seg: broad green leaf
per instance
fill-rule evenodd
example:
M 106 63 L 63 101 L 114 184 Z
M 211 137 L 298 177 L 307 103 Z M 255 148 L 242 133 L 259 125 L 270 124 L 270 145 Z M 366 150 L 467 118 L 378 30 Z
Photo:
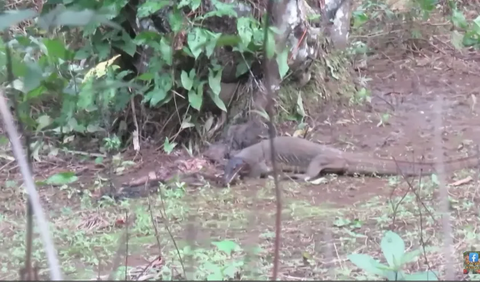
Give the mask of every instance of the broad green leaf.
M 405 277 L 405 273 L 403 271 L 399 271 L 387 270 L 385 272 L 385 277 L 386 277 L 388 281 L 403 281 Z
M 479 44 L 480 42 L 478 33 L 476 32 L 472 29 L 469 29 L 465 34 L 462 41 L 463 46 L 468 47 L 474 46 Z
M 423 271 L 425 272 L 420 272 L 409 274 L 405 274 L 404 276 L 404 280 L 407 281 L 438 281 L 438 275 L 433 271 Z
M 137 46 L 134 41 L 131 38 L 126 32 L 122 32 L 122 41 L 114 41 L 112 45 L 122 50 L 129 55 L 133 57 L 135 54 L 137 50 Z
M 188 92 L 188 100 L 190 105 L 195 109 L 199 111 L 202 105 L 203 100 L 203 96 L 200 95 L 193 89 Z
M 220 17 L 226 16 L 236 18 L 238 17 L 237 12 L 236 12 L 232 3 L 223 3 L 217 0 L 211 0 L 211 3 L 215 6 L 215 10 L 208 12 L 202 16 L 197 18 L 199 20 L 205 19 L 213 16 Z
M 97 124 L 88 124 L 86 130 L 86 132 L 93 133 L 102 131 L 101 130 L 101 129 L 99 125 Z
M 202 52 L 204 47 L 208 40 L 203 29 L 196 27 L 198 28 L 195 28 L 188 34 L 187 39 L 187 43 L 189 48 L 195 59 L 199 57 Z
M 170 1 L 145 1 L 144 3 L 138 6 L 137 15 L 138 18 L 143 18 L 151 15 L 155 13 L 161 9 L 169 5 Z
M 138 45 L 152 45 L 156 42 L 160 41 L 163 37 L 162 37 L 156 32 L 148 30 L 146 30 L 137 34 L 133 40 L 134 43 Z
M 456 30 L 453 30 L 451 34 L 451 42 L 454 47 L 458 50 L 462 50 L 464 46 L 463 45 L 463 41 L 464 35 L 460 33 Z
M 64 172 L 62 173 L 58 173 L 51 176 L 47 179 L 46 183 L 52 185 L 60 185 L 69 184 L 77 181 L 78 179 L 74 172 Z
M 408 252 L 405 253 L 402 258 L 402 264 L 414 262 L 416 258 L 422 254 L 423 254 L 424 250 L 424 248 L 421 248 Z M 437 251 L 439 248 L 436 246 L 428 246 L 426 247 L 425 248 L 425 252 L 429 253 Z
M 224 276 L 222 273 L 220 266 L 217 265 L 208 261 L 207 261 L 203 266 L 209 274 L 208 275 L 206 278 L 207 281 L 224 281 Z M 208 258 L 204 258 L 206 259 L 208 260 Z
M 472 28 L 474 32 L 478 35 L 480 34 L 480 16 L 477 16 L 473 21 L 473 28 Z
M 283 48 L 285 49 L 280 53 L 277 55 L 276 60 L 277 63 L 280 76 L 281 79 L 283 79 L 288 72 L 289 68 L 288 63 L 288 58 L 289 52 L 287 48 Z
M 154 78 L 154 74 L 150 72 L 147 72 L 142 74 L 137 77 L 138 80 L 146 81 L 150 81 Z
M 164 146 L 164 151 L 168 154 L 170 154 L 176 146 L 178 144 L 175 142 L 170 143 L 168 137 L 165 137 Z
M 222 35 L 221 33 L 213 33 L 207 30 L 205 30 L 205 33 L 208 39 L 206 44 L 205 47 L 205 51 L 207 58 L 210 58 L 214 51 L 217 46 L 217 43 L 219 39 Z
M 266 49 L 265 51 L 267 55 L 268 60 L 269 59 L 273 58 L 273 57 L 275 53 L 275 49 L 276 47 L 274 34 L 270 29 L 267 33 L 267 37 L 269 38 L 265 38 L 266 41 L 265 46 L 266 44 Z
M 154 80 L 155 84 L 155 88 L 151 91 L 146 94 L 144 100 L 145 101 L 149 101 L 150 105 L 154 106 L 161 102 L 164 103 L 168 101 L 168 94 L 171 89 L 173 86 L 173 82 L 171 76 L 165 73 L 160 74 L 156 73 L 155 76 Z
M 207 91 L 207 92 L 212 100 L 216 105 L 218 108 L 225 112 L 227 112 L 227 109 L 223 101 L 220 99 L 219 95 L 214 94 L 212 91 Z
M 251 21 L 249 18 L 245 17 L 240 17 L 237 21 L 237 28 L 238 34 L 240 37 L 244 45 L 247 46 L 249 45 L 251 41 L 253 36 L 253 32 L 251 26 Z
M 26 9 L 28 10 L 15 10 L 3 11 L 3 12 L 0 16 L 0 30 L 4 30 L 16 25 L 23 21 L 27 20 L 36 16 L 37 16 L 37 14 L 34 10 L 30 9 Z
M 221 86 L 222 70 L 220 70 L 215 73 L 214 72 L 210 67 L 209 70 L 208 81 L 210 89 L 212 90 L 215 95 L 219 95 L 221 91 Z
M 196 11 L 200 6 L 201 4 L 201 0 L 190 0 L 190 7 L 192 11 Z
M 177 8 L 180 9 L 189 5 L 191 1 L 192 0 L 180 0 L 178 4 L 177 3 Z
M 306 115 L 303 104 L 303 100 L 301 94 L 301 92 L 299 92 L 297 99 L 297 106 L 296 104 L 297 113 L 303 117 L 307 116 Z
M 369 19 L 368 15 L 365 12 L 361 11 L 355 11 L 353 14 L 354 24 L 352 25 L 356 28 L 360 27 L 361 26 L 370 20 Z
M 193 85 L 193 79 L 191 79 L 189 75 L 186 71 L 182 70 L 181 75 L 181 81 L 183 88 L 184 88 L 189 91 L 192 89 Z
M 387 266 L 381 264 L 377 261 L 368 255 L 362 254 L 350 254 L 352 255 L 348 255 L 348 259 L 355 265 L 368 273 L 377 275 L 383 277 L 385 277 L 385 270 L 381 268 L 387 268 Z
M 224 240 L 222 241 L 216 242 L 212 242 L 212 244 L 216 246 L 219 250 L 225 253 L 230 256 L 233 253 L 231 252 L 237 251 L 242 249 L 240 247 L 236 242 L 228 240 Z
M 36 62 L 28 62 L 30 63 L 26 63 L 27 69 L 24 79 L 23 86 L 23 92 L 26 93 L 36 88 L 40 85 L 43 80 L 43 74 L 44 72 Z
M 37 121 L 38 125 L 36 129 L 36 132 L 39 132 L 44 128 L 48 126 L 52 123 L 52 120 L 49 115 L 43 114 L 45 115 L 40 116 L 36 121 Z
M 234 279 L 236 274 L 242 271 L 238 266 L 234 265 L 228 265 L 224 268 L 223 273 L 226 278 Z
M 96 159 L 95 157 L 94 163 L 98 165 L 103 163 L 104 158 L 102 157 L 97 157 Z
M 468 27 L 468 23 L 463 13 L 463 12 L 460 11 L 456 9 L 454 9 L 452 13 L 452 21 L 455 26 L 460 28 L 463 29 L 467 29 Z
M 0 145 L 3 146 L 7 145 L 9 142 L 9 140 L 5 135 L 1 134 L 0 135 Z
M 168 65 L 172 65 L 172 47 L 171 45 L 166 38 L 167 37 L 162 37 L 159 44 L 158 49 L 158 50 L 160 53 L 162 58 Z
M 168 21 L 174 33 L 177 33 L 182 30 L 184 22 L 184 17 L 182 12 L 180 11 L 182 10 L 174 10 L 169 13 L 168 14 Z
M 150 91 L 145 94 L 145 100 L 149 102 L 151 106 L 155 106 L 159 103 L 163 101 L 166 97 L 167 96 L 167 92 L 162 89 L 155 87 L 154 89 Z
M 48 54 L 49 57 L 54 58 L 58 58 L 64 60 L 64 61 L 72 59 L 74 54 L 66 48 L 64 44 L 58 39 L 52 39 L 46 38 L 42 40 L 47 50 Z
M 405 252 L 405 246 L 404 242 L 400 236 L 394 232 L 390 231 L 387 231 L 381 241 L 381 248 L 384 255 L 390 267 L 399 270 L 401 267 L 402 258 Z
M 236 69 L 236 74 L 235 74 L 237 78 L 246 73 L 249 71 L 249 65 L 247 65 L 247 63 L 242 60 L 242 61 L 237 64 Z

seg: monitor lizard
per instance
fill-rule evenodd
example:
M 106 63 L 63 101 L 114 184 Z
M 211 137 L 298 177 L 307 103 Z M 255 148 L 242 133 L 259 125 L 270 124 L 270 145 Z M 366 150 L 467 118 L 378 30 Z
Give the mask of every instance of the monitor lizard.
M 434 162 L 415 162 L 372 157 L 368 157 L 360 153 L 350 152 L 345 152 L 329 146 L 316 143 L 300 138 L 283 136 L 274 138 L 276 160 L 280 167 L 280 171 L 290 171 L 296 173 L 293 176 L 307 181 L 316 177 L 322 172 L 327 173 L 363 174 L 394 175 L 414 176 L 433 173 L 437 170 Z M 244 173 L 249 177 L 258 177 L 271 173 L 270 150 L 270 140 L 266 139 L 242 150 L 228 161 L 225 167 L 224 180 L 225 184 L 229 184 L 238 173 Z M 479 164 L 479 157 L 469 157 L 445 162 L 445 168 L 447 172 L 463 168 L 474 167 Z

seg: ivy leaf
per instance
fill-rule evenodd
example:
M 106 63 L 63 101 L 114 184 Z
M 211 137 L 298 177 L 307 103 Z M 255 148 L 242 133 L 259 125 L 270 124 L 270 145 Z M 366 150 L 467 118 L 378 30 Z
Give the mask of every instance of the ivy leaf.
M 162 37 L 159 44 L 158 50 L 159 50 L 163 60 L 170 66 L 172 65 L 172 48 L 171 44 L 167 41 L 166 37 Z
M 71 60 L 73 57 L 74 53 L 66 49 L 65 45 L 58 39 L 50 39 L 46 38 L 42 41 L 47 49 L 48 55 L 48 56 L 52 58 L 58 58 L 64 60 Z
M 167 93 L 161 89 L 160 89 L 157 87 L 155 87 L 155 88 L 145 94 L 145 100 L 149 102 L 151 106 L 156 106 L 157 104 L 165 99 Z
M 433 271 L 429 270 L 429 271 L 420 272 L 409 274 L 405 274 L 404 280 L 407 281 L 438 281 L 438 275 Z
M 151 106 L 154 106 L 161 102 L 164 102 L 167 95 L 173 86 L 173 82 L 170 76 L 171 75 L 163 74 L 155 74 L 154 83 L 155 81 L 155 88 L 147 93 L 145 96 L 144 101 L 149 101 Z
M 174 33 L 177 33 L 183 29 L 183 25 L 184 21 L 183 12 L 182 13 L 180 9 L 176 9 L 168 13 L 168 23 L 170 24 L 171 28 Z
M 137 17 L 142 18 L 147 17 L 155 13 L 161 9 L 169 5 L 170 1 L 145 1 L 143 4 L 139 5 L 137 12 Z
M 191 106 L 199 112 L 202 105 L 203 99 L 202 95 L 197 94 L 196 91 L 194 91 L 193 89 L 188 92 L 188 100 Z
M 251 22 L 249 18 L 245 17 L 242 17 L 237 20 L 237 28 L 238 34 L 240 37 L 244 45 L 247 46 L 249 45 L 252 39 L 253 33 L 253 31 L 251 27 Z
M 215 103 L 218 108 L 225 112 L 227 112 L 226 106 L 225 106 L 224 102 L 220 99 L 219 95 L 214 94 L 212 91 L 207 91 L 210 97 L 214 103 Z
M 218 96 L 220 94 L 221 88 L 222 69 L 218 71 L 217 72 L 215 75 L 214 71 L 210 68 L 209 67 L 209 72 L 208 81 L 210 88 L 213 92 L 214 94 Z
M 41 116 L 36 120 L 38 124 L 36 130 L 37 133 L 41 131 L 44 128 L 48 126 L 52 123 L 52 120 L 50 116 L 45 114 Z
M 168 137 L 165 137 L 164 147 L 164 151 L 168 154 L 170 154 L 176 146 L 178 144 L 175 142 L 170 143 Z
M 455 26 L 460 28 L 463 29 L 467 29 L 468 27 L 468 23 L 463 13 L 463 12 L 460 11 L 456 9 L 454 9 L 452 13 L 452 21 Z
M 203 29 L 197 27 L 192 30 L 188 35 L 187 39 L 187 43 L 190 50 L 195 59 L 197 59 L 202 52 L 203 50 L 203 46 L 205 46 L 208 41 L 208 39 Z
M 282 52 L 277 55 L 276 60 L 277 63 L 280 76 L 281 79 L 283 79 L 287 73 L 289 69 L 288 62 L 288 55 L 289 53 L 287 48 L 285 48 Z
M 273 31 L 269 30 L 267 33 L 268 41 L 267 38 L 263 40 L 267 40 L 266 45 L 266 49 L 265 51 L 267 55 L 268 60 L 269 59 L 273 58 L 273 57 L 275 53 L 275 49 L 276 45 L 275 44 L 275 40 Z
M 128 54 L 133 57 L 135 54 L 137 50 L 137 46 L 135 42 L 130 37 L 126 32 L 123 32 L 122 35 L 122 41 L 118 41 L 113 44 L 116 47 L 124 51 Z
M 303 98 L 302 100 L 301 92 L 299 92 L 297 99 L 297 104 L 296 106 L 297 112 L 300 116 L 305 117 L 306 115 L 303 104 Z
M 205 30 L 205 32 L 208 37 L 208 42 L 205 46 L 205 49 L 207 58 L 210 58 L 214 51 L 217 45 L 217 43 L 219 39 L 222 35 L 221 33 L 213 33 L 207 30 Z
M 237 78 L 244 74 L 248 72 L 250 67 L 245 61 L 241 61 L 236 67 L 236 74 L 235 74 Z
M 222 241 L 216 242 L 212 242 L 212 244 L 216 246 L 219 250 L 227 254 L 227 255 L 231 255 L 233 251 L 241 250 L 240 246 L 235 242 L 233 241 L 228 240 L 224 240 Z
M 23 91 L 28 92 L 36 88 L 40 85 L 43 80 L 43 74 L 44 72 L 38 64 L 39 63 L 33 62 L 29 62 L 31 63 L 26 63 L 27 69 L 24 79 Z
M 190 77 L 188 73 L 186 71 L 182 70 L 181 77 L 181 81 L 183 88 L 189 91 L 192 89 L 193 85 L 193 81 Z
M 78 178 L 75 174 L 74 172 L 64 172 L 62 173 L 58 173 L 53 175 L 46 180 L 46 184 L 55 185 L 60 185 L 69 184 L 74 182 L 78 180 Z

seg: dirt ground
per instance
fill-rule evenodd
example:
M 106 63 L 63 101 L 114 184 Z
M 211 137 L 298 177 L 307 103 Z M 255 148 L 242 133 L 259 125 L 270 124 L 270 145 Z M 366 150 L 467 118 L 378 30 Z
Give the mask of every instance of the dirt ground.
M 105 186 L 106 180 L 93 171 L 89 175 L 91 186 L 42 187 L 40 193 L 54 228 L 53 234 L 65 276 L 73 278 L 92 278 L 107 275 L 116 256 L 127 226 L 130 234 L 128 260 L 119 264 L 131 266 L 128 270 L 120 268 L 118 273 L 143 279 L 160 276 L 164 279 L 181 276 L 183 266 L 178 259 L 178 251 L 187 256 L 198 271 L 196 278 L 266 278 L 271 274 L 275 205 L 273 185 L 270 179 L 253 180 L 225 189 L 212 187 L 173 189 L 164 189 L 163 193 L 146 199 L 127 200 L 118 205 L 111 201 L 98 201 L 85 191 Z M 359 74 L 370 79 L 371 103 L 343 107 L 336 102 L 327 102 L 319 112 L 310 112 L 308 122 L 313 129 L 309 138 L 342 149 L 408 160 L 435 159 L 435 128 L 441 127 L 442 152 L 446 160 L 477 153 L 475 146 L 480 140 L 480 122 L 477 115 L 480 109 L 475 98 L 480 94 L 480 59 L 463 60 L 448 54 L 429 52 L 428 56 L 415 54 L 385 55 L 368 60 L 368 71 Z M 408 185 L 399 177 L 386 178 L 334 176 L 327 175 L 322 184 L 305 184 L 288 181 L 282 182 L 283 200 L 282 244 L 280 278 L 291 280 L 322 279 L 378 279 L 360 270 L 348 261 L 347 254 L 366 253 L 383 262 L 380 246 L 381 235 L 388 229 L 400 234 L 409 252 L 425 244 L 442 248 L 442 231 L 439 214 L 430 216 L 438 201 L 435 185 L 429 177 L 412 182 L 427 210 L 423 210 L 415 193 L 409 193 Z M 479 242 L 475 230 L 478 219 L 478 189 L 477 172 L 468 170 L 448 174 L 446 183 L 450 183 L 451 219 L 454 229 L 454 270 L 461 275 L 461 253 Z M 2 197 L 5 203 L 1 211 L 0 226 L 3 236 L 0 243 L 3 253 L 0 257 L 0 279 L 14 279 L 24 256 L 24 229 L 22 193 L 7 188 Z M 144 150 L 138 158 L 127 154 L 123 159 L 142 163 L 139 175 L 174 159 L 166 159 L 151 151 Z M 433 269 L 442 273 L 446 264 L 440 259 L 427 263 L 421 258 L 406 267 L 407 272 Z M 39 238 L 35 242 L 34 259 L 43 267 L 42 274 L 48 275 Z M 86 164 L 67 165 L 60 163 L 55 169 L 42 171 L 41 175 L 48 176 L 59 170 L 80 168 Z M 195 161 L 184 163 L 185 170 L 207 162 Z M 256 259 L 245 261 L 239 257 L 252 253 Z M 14 172 L 13 164 L 9 163 L 1 170 Z M 442 105 L 441 113 L 437 113 L 435 106 L 440 100 Z M 187 248 L 188 242 L 195 242 L 195 251 Z M 36 167 L 37 174 L 43 164 L 38 163 Z M 13 180 L 13 174 L 5 182 Z M 438 114 L 442 122 L 436 121 Z

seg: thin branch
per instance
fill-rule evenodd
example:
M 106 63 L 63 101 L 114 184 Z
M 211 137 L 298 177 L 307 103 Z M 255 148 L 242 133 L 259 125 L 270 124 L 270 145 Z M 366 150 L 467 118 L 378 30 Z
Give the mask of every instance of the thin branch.
M 4 90 L 0 88 L 0 111 L 11 143 L 13 152 L 19 166 L 34 213 L 36 217 L 41 237 L 43 241 L 51 275 L 51 279 L 55 281 L 63 280 L 58 261 L 55 248 L 48 229 L 48 224 L 40 202 L 39 196 L 34 183 L 32 174 L 25 156 L 25 153 L 20 143 L 20 138 L 15 127 L 12 116 L 7 106 L 7 103 L 4 96 Z
M 269 130 L 270 146 L 270 156 L 272 165 L 276 199 L 275 235 L 274 248 L 274 254 L 272 279 L 273 281 L 277 280 L 279 264 L 279 254 L 281 238 L 281 217 L 282 209 L 281 192 L 277 173 L 276 152 L 274 144 L 275 132 L 275 128 L 273 123 L 274 101 L 271 77 L 269 66 L 269 60 L 267 56 L 269 25 L 273 10 L 273 6 L 274 0 L 268 0 L 266 10 L 264 21 L 264 25 L 263 66 L 265 70 L 265 77 L 266 105 L 266 109 L 269 119 L 267 122 Z
M 452 255 L 453 251 L 452 244 L 452 227 L 450 221 L 448 194 L 447 186 L 445 184 L 445 168 L 443 160 L 442 143 L 442 139 L 441 135 L 442 131 L 442 122 L 441 118 L 442 108 L 442 99 L 438 97 L 434 107 L 436 114 L 434 125 L 436 132 L 434 140 L 434 151 L 437 158 L 436 167 L 437 174 L 439 183 L 440 211 L 442 215 L 442 227 L 444 236 L 443 257 L 447 263 L 445 267 L 445 279 L 448 280 L 453 281 L 455 277 L 454 276 L 453 264 L 448 262 L 453 261 Z

